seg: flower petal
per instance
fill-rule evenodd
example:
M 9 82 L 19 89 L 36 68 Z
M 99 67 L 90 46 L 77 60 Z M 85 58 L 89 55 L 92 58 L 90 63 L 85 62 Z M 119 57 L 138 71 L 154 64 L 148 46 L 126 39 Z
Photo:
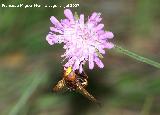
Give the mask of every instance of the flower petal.
M 58 33 L 62 34 L 64 33 L 60 30 L 54 27 L 50 27 L 50 30 L 54 32 L 58 32 Z
M 90 54 L 89 57 L 89 61 L 88 59 L 89 63 L 89 69 L 93 69 L 94 68 L 93 55 Z
M 52 45 L 56 43 L 57 41 L 56 37 L 54 35 L 48 34 L 46 37 L 46 39 L 50 45 Z
M 80 60 L 76 60 L 76 61 L 73 67 L 73 70 L 75 70 L 79 69 L 80 62 L 78 61 Z
M 83 71 L 83 67 L 82 66 L 83 64 L 81 62 L 79 69 L 79 73 L 82 73 Z
M 114 34 L 112 32 L 108 31 L 106 32 L 106 36 L 108 39 L 112 39 L 114 36 Z
M 80 17 L 80 19 L 79 19 L 81 23 L 84 23 L 84 14 L 81 14 Z
M 70 9 L 65 9 L 64 12 L 65 16 L 71 21 L 74 21 L 74 17 Z
M 61 20 L 61 23 L 64 28 L 66 28 L 70 26 L 70 23 L 68 19 L 65 19 Z
M 50 19 L 53 24 L 57 27 L 62 28 L 62 26 L 60 22 L 53 16 L 52 15 Z
M 110 42 L 106 42 L 108 43 L 105 43 L 105 48 L 106 48 L 110 49 L 114 47 L 114 44 Z
M 96 31 L 101 30 L 104 26 L 104 24 L 100 24 L 96 27 L 95 28 Z
M 94 60 L 99 67 L 102 68 L 104 67 L 104 65 L 100 59 L 96 57 Z
M 98 13 L 95 12 L 94 11 L 89 19 L 92 20 L 94 20 L 96 17 Z
M 84 15 L 82 14 L 81 13 L 79 21 L 80 22 L 80 26 L 83 30 L 84 26 Z

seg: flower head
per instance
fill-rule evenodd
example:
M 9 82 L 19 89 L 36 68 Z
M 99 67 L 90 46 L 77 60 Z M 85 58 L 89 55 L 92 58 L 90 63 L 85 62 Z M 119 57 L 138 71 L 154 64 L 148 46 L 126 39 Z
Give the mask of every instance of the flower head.
M 64 43 L 64 47 L 62 47 L 66 50 L 65 53 L 60 57 L 63 57 L 68 60 L 64 66 L 67 67 L 72 67 L 74 71 L 78 69 L 81 73 L 83 70 L 82 66 L 88 61 L 89 63 L 89 69 L 93 69 L 94 67 L 94 62 L 101 68 L 105 67 L 104 66 L 104 65 L 100 59 L 103 57 L 102 54 L 105 54 L 105 48 L 110 49 L 114 47 L 113 43 L 109 42 L 109 39 L 112 39 L 114 36 L 112 32 L 104 30 L 104 24 L 101 23 L 102 17 L 101 19 L 101 14 L 95 12 L 90 16 L 86 22 L 84 20 L 84 14 L 81 14 L 79 17 L 72 14 L 71 10 L 65 8 L 64 13 L 67 19 L 63 19 L 59 22 L 53 15 L 50 19 L 52 23 L 55 26 L 51 27 L 50 26 L 50 31 L 46 38 L 46 39 L 50 45 L 53 45 L 57 43 Z

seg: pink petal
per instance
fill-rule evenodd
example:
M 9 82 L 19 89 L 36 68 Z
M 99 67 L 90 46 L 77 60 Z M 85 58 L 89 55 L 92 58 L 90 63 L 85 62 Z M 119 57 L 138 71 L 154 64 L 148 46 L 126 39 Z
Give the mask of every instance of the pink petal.
M 79 68 L 79 72 L 82 73 L 83 71 L 82 63 L 81 63 Z
M 108 31 L 106 33 L 106 37 L 110 39 L 112 39 L 114 36 L 112 32 Z
M 80 19 L 80 23 L 84 23 L 84 14 L 81 14 L 80 17 L 79 21 Z
M 99 67 L 102 68 L 104 67 L 104 65 L 100 59 L 96 57 L 94 60 Z
M 69 61 L 68 59 L 68 62 L 63 66 L 68 67 L 70 67 L 71 65 L 71 68 L 74 62 L 71 58 Z
M 48 34 L 46 37 L 46 39 L 50 45 L 54 45 L 52 44 L 56 43 L 57 39 L 53 36 L 55 35 Z
M 62 21 L 61 19 L 61 24 L 65 27 L 66 27 L 70 26 L 70 23 L 68 19 L 63 19 Z
M 89 69 L 93 69 L 94 68 L 93 55 L 90 54 L 89 57 L 89 61 L 88 59 L 89 63 Z
M 73 70 L 75 70 L 79 69 L 80 62 L 78 61 L 80 60 L 76 60 L 76 61 L 73 67 Z
M 101 40 L 107 39 L 107 33 L 105 32 L 101 34 L 100 33 L 99 39 L 103 39 Z
M 99 24 L 95 29 L 96 31 L 101 30 L 104 26 L 104 24 Z
M 84 26 L 84 15 L 82 14 L 81 13 L 79 21 L 80 25 L 80 26 L 83 30 Z
M 96 18 L 96 17 L 98 13 L 94 12 L 94 14 L 93 12 L 90 18 L 88 19 L 93 20 Z
M 99 22 L 103 19 L 99 16 L 102 14 L 98 13 L 97 17 L 95 19 L 96 22 Z
M 64 12 L 65 16 L 71 21 L 74 21 L 74 17 L 70 9 L 65 9 Z
M 105 43 L 105 48 L 106 48 L 110 49 L 114 47 L 114 44 L 110 42 L 106 42 L 108 43 Z
M 104 30 L 100 30 L 96 32 L 100 35 L 101 35 L 105 33 L 105 31 Z
M 62 31 L 57 29 L 58 28 L 52 27 L 50 27 L 50 30 L 56 32 L 61 33 L 59 34 L 63 34 L 63 32 Z
M 60 22 L 53 16 L 52 15 L 50 19 L 52 23 L 56 26 L 60 28 L 62 28 L 62 26 Z

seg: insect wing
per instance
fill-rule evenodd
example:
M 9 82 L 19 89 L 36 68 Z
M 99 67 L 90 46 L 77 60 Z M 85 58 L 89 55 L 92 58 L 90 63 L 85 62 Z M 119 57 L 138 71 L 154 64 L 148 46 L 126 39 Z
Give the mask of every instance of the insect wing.
M 65 90 L 65 80 L 63 79 L 59 81 L 56 86 L 53 87 L 53 91 L 58 92 L 63 90 L 64 88 Z

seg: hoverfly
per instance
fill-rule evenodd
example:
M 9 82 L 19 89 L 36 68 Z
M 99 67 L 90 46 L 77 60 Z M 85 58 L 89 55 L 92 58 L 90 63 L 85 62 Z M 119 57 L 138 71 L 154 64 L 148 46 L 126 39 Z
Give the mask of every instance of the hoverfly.
M 53 91 L 57 92 L 63 90 L 64 88 L 68 88 L 71 91 L 76 91 L 80 93 L 87 98 L 93 102 L 97 103 L 98 105 L 98 101 L 85 89 L 88 84 L 88 80 L 87 82 L 88 77 L 84 71 L 81 73 L 79 73 L 79 70 L 76 70 L 75 73 L 72 69 L 72 67 L 68 67 L 65 71 L 64 69 L 63 77 L 57 84 L 57 85 L 53 87 Z

